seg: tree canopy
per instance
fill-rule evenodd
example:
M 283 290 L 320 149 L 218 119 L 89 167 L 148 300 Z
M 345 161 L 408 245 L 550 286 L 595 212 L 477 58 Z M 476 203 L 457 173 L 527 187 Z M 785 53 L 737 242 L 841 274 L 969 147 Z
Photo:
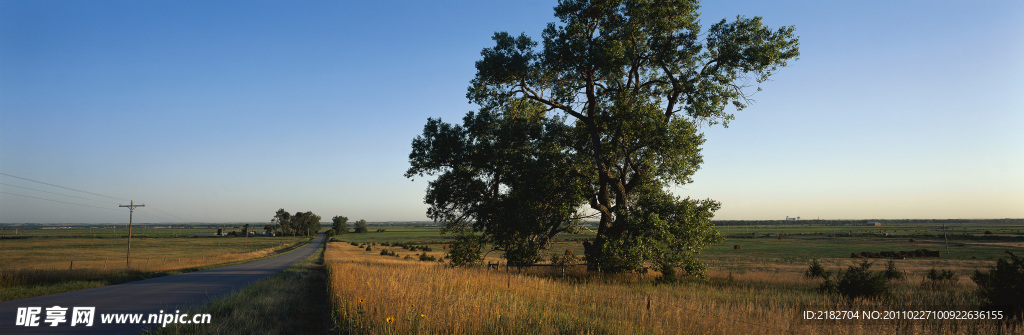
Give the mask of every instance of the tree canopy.
M 317 234 L 321 228 L 320 216 L 315 214 L 310 211 L 304 212 L 296 212 L 294 215 L 290 214 L 282 208 L 277 211 L 271 221 L 280 230 L 282 235 L 296 235 L 311 236 Z
M 580 218 L 593 213 L 598 219 L 596 240 L 585 245 L 589 268 L 613 272 L 643 269 L 647 261 L 669 276 L 680 270 L 701 276 L 704 267 L 695 257 L 703 248 L 722 239 L 710 220 L 720 205 L 717 201 L 675 197 L 666 190 L 671 186 L 687 184 L 703 162 L 700 151 L 704 140 L 700 127 L 727 123 L 734 118 L 729 108 L 739 111 L 747 106 L 753 89 L 747 85 L 767 81 L 772 73 L 800 55 L 794 26 L 772 29 L 763 25 L 760 17 L 723 20 L 702 31 L 697 1 L 561 1 L 554 9 L 560 23 L 548 23 L 540 45 L 528 36 L 494 33 L 494 47 L 483 49 L 466 97 L 480 109 L 467 114 L 460 126 L 429 118 L 422 135 L 414 139 L 407 177 L 437 175 L 427 188 L 428 217 L 446 224 L 448 231 L 474 231 L 503 252 L 510 262 L 535 262 L 539 250 L 558 233 L 577 230 Z
M 348 228 L 347 226 L 348 218 L 344 216 L 339 216 L 332 217 L 332 221 L 333 225 L 332 228 L 335 234 L 341 234 L 348 233 Z

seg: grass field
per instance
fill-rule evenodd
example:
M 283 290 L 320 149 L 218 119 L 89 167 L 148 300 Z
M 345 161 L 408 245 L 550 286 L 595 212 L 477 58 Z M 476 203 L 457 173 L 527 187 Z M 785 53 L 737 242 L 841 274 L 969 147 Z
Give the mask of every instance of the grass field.
M 137 235 L 132 241 L 130 270 L 126 265 L 127 239 L 110 237 L 77 237 L 34 231 L 17 238 L 4 238 L 0 242 L 0 301 L 104 285 L 194 270 L 212 266 L 250 260 L 268 256 L 288 250 L 310 239 L 302 237 L 219 237 L 185 238 L 160 237 L 142 238 Z
M 905 225 L 893 227 L 765 226 L 735 226 L 719 227 L 728 240 L 702 253 L 701 259 L 711 264 L 709 280 L 659 286 L 654 280 L 657 274 L 596 275 L 585 273 L 582 266 L 571 267 L 564 277 L 553 267 L 532 268 L 521 273 L 472 268 L 449 268 L 437 262 L 419 262 L 415 256 L 420 253 L 389 245 L 399 242 L 429 245 L 434 251 L 427 254 L 442 256 L 446 236 L 439 236 L 437 227 L 385 227 L 386 231 L 341 235 L 339 240 L 372 246 L 371 252 L 348 243 L 330 242 L 325 258 L 330 275 L 331 294 L 342 333 L 491 333 L 508 334 L 531 333 L 834 333 L 868 334 L 881 333 L 1019 333 L 1024 331 L 1019 324 L 990 321 L 930 321 L 916 320 L 831 323 L 801 320 L 798 315 L 805 310 L 977 310 L 980 303 L 968 274 L 975 269 L 988 269 L 1005 250 L 1022 251 L 1021 226 L 978 226 L 947 229 L 934 225 Z M 827 268 L 838 270 L 863 260 L 850 258 L 851 252 L 935 249 L 944 253 L 942 258 L 911 258 L 894 261 L 909 277 L 891 284 L 892 294 L 889 299 L 850 301 L 835 295 L 819 294 L 816 289 L 820 280 L 805 279 L 802 275 L 811 259 L 820 259 Z M 953 270 L 958 278 L 944 287 L 925 286 L 924 274 L 932 268 Z M 548 251 L 558 255 L 567 248 L 582 256 L 581 241 L 594 235 L 563 235 Z M 874 258 L 874 270 L 882 270 L 886 260 Z M 380 250 L 395 251 L 399 257 L 379 255 Z M 497 261 L 500 254 L 491 252 L 487 260 Z

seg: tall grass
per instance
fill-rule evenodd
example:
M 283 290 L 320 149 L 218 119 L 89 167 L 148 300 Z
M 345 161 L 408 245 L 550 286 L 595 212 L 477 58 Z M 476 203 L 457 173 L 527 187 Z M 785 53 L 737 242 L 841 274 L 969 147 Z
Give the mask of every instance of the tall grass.
M 893 302 L 866 300 L 848 301 L 839 297 L 815 293 L 816 282 L 800 278 L 752 272 L 724 277 L 716 272 L 709 281 L 694 281 L 670 285 L 656 285 L 650 275 L 567 275 L 564 279 L 554 273 L 525 275 L 479 268 L 452 268 L 433 262 L 408 261 L 369 253 L 344 243 L 329 243 L 325 257 L 330 280 L 330 289 L 339 333 L 534 334 L 572 333 L 655 334 L 703 333 L 832 333 L 855 334 L 895 333 L 977 333 L 1020 332 L 1020 327 L 991 321 L 977 322 L 899 321 L 845 322 L 804 321 L 799 318 L 804 310 L 891 310 Z M 925 307 L 918 296 L 924 289 L 909 281 L 899 285 L 895 299 L 900 308 Z M 968 289 L 933 294 L 935 302 L 948 306 L 952 304 L 971 305 Z

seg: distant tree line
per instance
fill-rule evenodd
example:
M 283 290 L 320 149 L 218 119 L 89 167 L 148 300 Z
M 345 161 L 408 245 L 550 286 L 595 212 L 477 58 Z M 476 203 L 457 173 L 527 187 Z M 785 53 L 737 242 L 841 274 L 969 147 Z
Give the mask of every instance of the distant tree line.
M 348 219 L 347 217 L 338 215 L 332 218 L 332 227 L 329 233 L 331 235 L 336 235 L 349 233 L 349 229 L 347 225 Z M 362 219 L 355 222 L 355 228 L 354 233 L 365 233 L 368 231 L 367 226 L 367 221 Z
M 283 236 L 312 236 L 318 233 L 322 227 L 320 222 L 321 217 L 309 211 L 305 212 L 298 212 L 291 214 L 282 208 L 277 211 L 271 221 L 271 224 L 264 228 L 269 231 L 276 231 Z

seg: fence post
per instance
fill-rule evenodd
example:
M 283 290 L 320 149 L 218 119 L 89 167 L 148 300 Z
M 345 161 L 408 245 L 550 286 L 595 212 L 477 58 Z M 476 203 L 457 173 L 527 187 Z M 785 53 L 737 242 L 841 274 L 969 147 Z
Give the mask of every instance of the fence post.
M 73 270 L 73 261 L 74 260 L 70 261 L 69 271 Z

